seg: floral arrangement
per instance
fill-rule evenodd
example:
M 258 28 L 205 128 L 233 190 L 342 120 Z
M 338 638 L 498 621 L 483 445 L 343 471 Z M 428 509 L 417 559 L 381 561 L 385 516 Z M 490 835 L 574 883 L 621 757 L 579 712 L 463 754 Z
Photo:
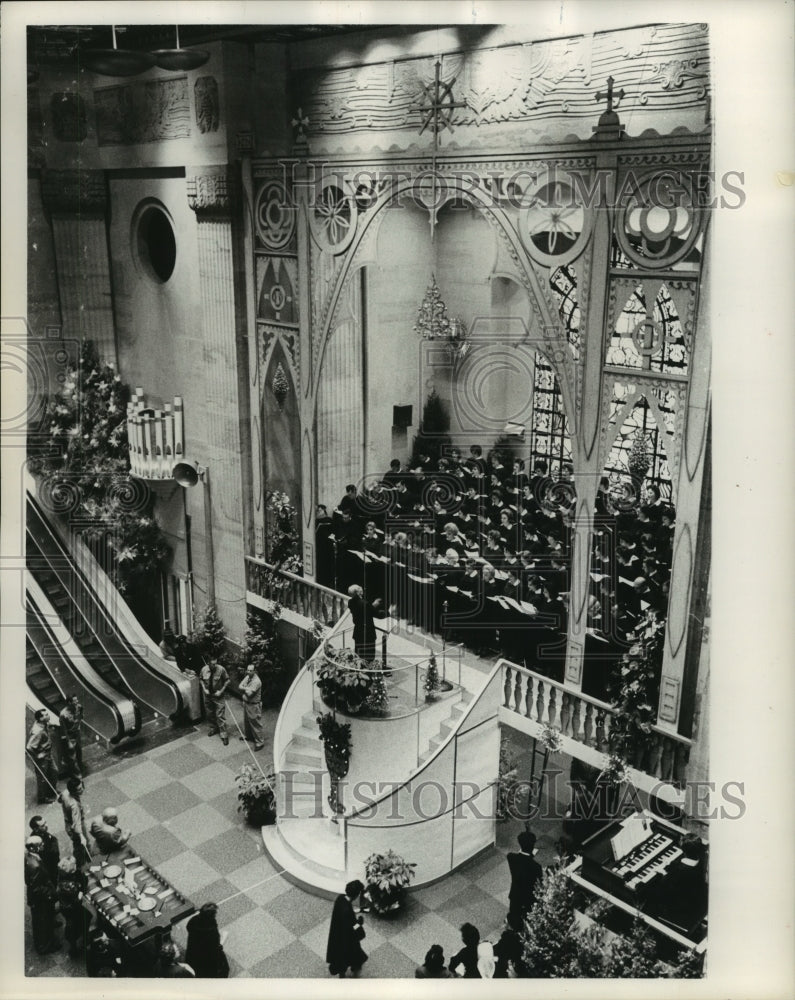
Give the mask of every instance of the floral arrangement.
M 608 756 L 608 762 L 601 772 L 600 777 L 604 784 L 611 786 L 618 786 L 628 779 L 628 764 L 617 754 L 613 753 Z
M 299 575 L 303 572 L 303 563 L 299 548 L 299 539 L 297 525 L 297 512 L 288 495 L 282 492 L 270 490 L 266 493 L 265 504 L 266 508 L 268 548 L 268 561 L 278 569 L 283 570 Z M 269 584 L 276 588 L 287 586 L 287 581 L 278 574 L 272 574 Z
M 392 850 L 382 853 L 373 853 L 365 860 L 365 875 L 366 891 L 375 912 L 380 914 L 400 909 L 405 898 L 405 892 L 415 875 L 416 864 L 407 862 Z
M 238 787 L 238 811 L 243 813 L 247 821 L 252 825 L 257 826 L 272 825 L 276 819 L 276 800 L 274 790 L 274 785 L 276 778 L 274 774 L 265 776 L 251 765 L 246 763 L 241 768 L 235 779 Z
M 546 725 L 543 730 L 540 736 L 540 741 L 548 752 L 553 753 L 558 752 L 562 746 L 561 731 L 557 728 L 550 725 Z
M 433 701 L 437 699 L 440 687 L 440 680 L 435 656 L 431 653 L 423 684 L 425 693 L 426 701 Z
M 418 312 L 414 332 L 423 339 L 449 339 L 451 332 L 451 321 L 433 273 Z
M 662 653 L 662 642 L 665 624 L 657 619 L 653 612 L 648 612 L 636 631 L 638 639 L 621 658 L 609 685 L 609 690 L 614 711 L 609 737 L 609 749 L 626 759 L 632 759 L 640 766 L 644 755 L 653 742 L 652 732 L 657 716 L 656 712 L 659 670 Z

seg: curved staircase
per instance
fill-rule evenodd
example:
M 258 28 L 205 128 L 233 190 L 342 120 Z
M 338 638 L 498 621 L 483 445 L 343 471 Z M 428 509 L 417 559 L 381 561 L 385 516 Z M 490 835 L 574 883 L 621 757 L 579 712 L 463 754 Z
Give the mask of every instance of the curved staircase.
M 481 780 L 484 792 L 492 791 L 498 772 L 499 669 L 482 675 L 475 691 L 456 685 L 433 702 L 418 701 L 410 712 L 405 707 L 405 684 L 393 677 L 389 688 L 396 708 L 391 718 L 375 719 L 337 715 L 352 726 L 352 756 L 348 778 L 340 784 L 340 800 L 345 810 L 335 818 L 328 803 L 330 783 L 315 717 L 328 709 L 319 701 L 313 680 L 317 653 L 296 678 L 283 703 L 274 737 L 274 761 L 277 778 L 277 822 L 262 829 L 266 852 L 288 880 L 313 893 L 334 898 L 352 878 L 363 878 L 363 859 L 374 850 L 394 849 L 418 864 L 415 886 L 440 878 L 495 841 L 493 819 L 476 830 L 470 825 L 465 837 L 459 824 L 459 851 L 453 849 L 455 817 L 447 810 L 444 815 L 424 822 L 411 817 L 405 823 L 396 805 L 417 787 L 412 782 L 438 783 L 439 775 L 445 774 L 455 797 L 455 785 Z M 377 782 L 363 794 L 358 794 L 357 781 Z M 342 618 L 329 638 L 344 632 Z M 406 639 L 394 659 L 407 655 Z M 368 814 L 371 809 L 379 814 L 370 826 Z M 414 645 L 414 655 L 427 652 Z

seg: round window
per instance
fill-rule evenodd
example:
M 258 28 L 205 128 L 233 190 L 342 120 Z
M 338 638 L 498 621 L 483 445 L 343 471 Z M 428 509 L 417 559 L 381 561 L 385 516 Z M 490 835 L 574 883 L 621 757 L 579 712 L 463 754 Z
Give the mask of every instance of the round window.
M 167 282 L 173 273 L 176 257 L 176 241 L 170 219 L 162 209 L 153 204 L 144 209 L 139 216 L 137 228 L 137 248 L 139 258 L 150 277 L 161 284 Z

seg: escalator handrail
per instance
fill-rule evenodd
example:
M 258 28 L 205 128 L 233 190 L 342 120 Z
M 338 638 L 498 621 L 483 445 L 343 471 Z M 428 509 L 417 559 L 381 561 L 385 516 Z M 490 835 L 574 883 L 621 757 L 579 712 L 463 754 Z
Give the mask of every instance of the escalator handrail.
M 152 671 L 148 665 L 119 633 L 104 607 L 88 583 L 83 572 L 63 546 L 52 530 L 35 501 L 30 496 L 26 529 L 48 563 L 49 568 L 56 576 L 78 612 L 118 674 L 123 685 L 133 697 L 141 700 L 156 712 L 172 718 L 183 708 L 181 692 L 171 681 Z M 99 635 L 88 620 L 75 594 L 71 593 L 69 586 L 63 580 L 61 567 L 49 563 L 53 553 L 48 554 L 33 533 L 31 522 L 31 510 L 35 515 L 35 519 L 57 551 L 57 555 L 69 566 L 75 578 L 84 590 L 108 628 L 107 638 L 112 639 L 122 647 L 122 651 L 160 687 L 166 691 L 173 706 L 166 710 L 162 704 L 154 704 L 139 691 L 135 690 L 129 679 L 119 669 L 112 654 L 107 650 L 106 637 Z
M 46 516 L 32 491 L 28 487 L 28 498 L 36 506 L 38 515 L 49 527 L 73 562 L 90 594 L 108 614 L 106 595 L 101 587 L 95 586 L 91 576 L 95 573 L 97 581 L 108 588 L 112 589 L 116 616 L 111 622 L 119 637 L 142 660 L 145 667 L 162 678 L 167 683 L 175 686 L 177 704 L 181 707 L 191 705 L 192 682 L 182 674 L 178 667 L 163 657 L 158 647 L 144 630 L 112 581 L 89 548 L 78 534 L 65 537 L 65 528 L 57 515 L 51 518 Z M 135 643 L 145 646 L 146 653 L 137 653 Z
M 47 615 L 60 622 L 59 618 L 30 572 L 26 571 L 27 608 L 33 619 L 34 629 L 28 624 L 28 635 L 39 657 L 62 695 L 66 695 L 62 686 L 50 671 L 49 654 L 58 658 L 75 681 L 85 706 L 86 697 L 98 702 L 103 709 L 110 712 L 116 724 L 116 733 L 108 737 L 113 744 L 125 736 L 134 735 L 141 729 L 141 715 L 139 706 L 131 699 L 117 691 L 102 678 L 79 651 L 77 645 L 70 635 L 66 646 L 60 641 L 47 620 Z M 41 631 L 48 644 L 47 653 L 38 642 L 35 627 Z M 75 646 L 74 652 L 68 649 L 68 642 Z M 96 732 L 96 727 L 86 723 Z

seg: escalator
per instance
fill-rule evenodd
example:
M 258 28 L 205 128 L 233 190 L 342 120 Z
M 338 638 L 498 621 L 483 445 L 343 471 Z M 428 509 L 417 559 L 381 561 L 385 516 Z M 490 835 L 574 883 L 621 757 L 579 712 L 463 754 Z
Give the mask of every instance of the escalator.
M 191 697 L 191 682 L 173 665 L 152 654 L 143 643 L 129 640 L 130 630 L 121 629 L 119 622 L 124 616 L 120 599 L 118 614 L 111 613 L 112 603 L 119 595 L 106 581 L 104 601 L 98 592 L 96 575 L 91 580 L 86 572 L 86 553 L 75 558 L 45 517 L 32 495 L 28 493 L 26 526 L 27 538 L 27 564 L 31 574 L 71 636 L 82 658 L 107 686 L 136 705 L 143 724 L 163 715 L 174 720 L 185 716 Z
M 28 700 L 33 709 L 44 707 L 57 717 L 68 696 L 76 694 L 83 708 L 83 723 L 107 743 L 115 744 L 124 738 L 135 735 L 140 731 L 142 720 L 140 709 L 130 698 L 118 691 L 86 661 L 47 597 L 29 571 L 26 575 L 26 676 L 29 695 Z

